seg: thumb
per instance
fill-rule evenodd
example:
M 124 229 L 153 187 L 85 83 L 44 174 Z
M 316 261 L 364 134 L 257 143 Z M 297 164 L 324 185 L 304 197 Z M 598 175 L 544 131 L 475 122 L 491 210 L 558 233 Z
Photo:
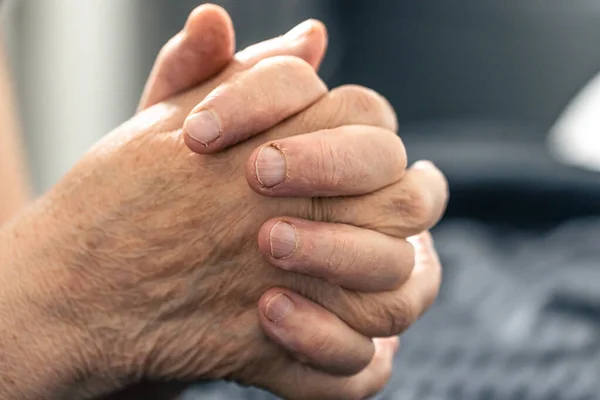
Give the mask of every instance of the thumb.
M 198 7 L 191 12 L 183 30 L 176 35 L 161 49 L 148 80 L 139 105 L 138 110 L 142 110 L 199 84 L 218 72 L 232 59 L 235 45 L 235 36 L 232 22 L 227 12 L 221 7 L 210 4 L 206 4 Z

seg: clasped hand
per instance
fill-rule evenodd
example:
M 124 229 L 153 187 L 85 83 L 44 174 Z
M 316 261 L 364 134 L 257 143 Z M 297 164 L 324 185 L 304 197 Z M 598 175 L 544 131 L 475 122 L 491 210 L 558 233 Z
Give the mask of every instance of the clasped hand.
M 204 5 L 191 16 L 184 30 L 165 47 L 152 74 L 138 114 L 98 142 L 62 181 L 5 230 L 18 261 L 10 272 L 20 284 L 19 293 L 30 302 L 16 301 L 5 307 L 38 322 L 17 318 L 25 333 L 43 329 L 46 344 L 70 359 L 55 393 L 87 396 L 108 394 L 141 381 L 191 381 L 223 378 L 261 387 L 291 399 L 363 398 L 380 391 L 390 375 L 392 359 L 398 345 L 396 337 L 413 323 L 435 301 L 441 278 L 440 265 L 427 230 L 439 220 L 447 202 L 447 184 L 441 172 L 428 162 L 419 162 L 407 169 L 407 155 L 397 131 L 396 116 L 383 96 L 360 86 L 343 86 L 329 91 L 315 71 L 326 49 L 324 26 L 311 20 L 287 35 L 247 48 L 229 60 L 226 52 L 214 56 L 191 78 L 172 72 L 186 46 L 206 35 L 205 26 L 212 26 L 213 42 L 230 40 L 230 22 L 219 8 Z M 43 229 L 51 235 L 39 236 L 35 243 L 20 240 L 21 232 Z

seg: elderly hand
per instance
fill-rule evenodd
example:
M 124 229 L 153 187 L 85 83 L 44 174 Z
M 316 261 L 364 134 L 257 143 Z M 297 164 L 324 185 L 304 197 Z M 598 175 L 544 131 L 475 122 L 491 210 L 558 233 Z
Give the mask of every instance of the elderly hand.
M 440 276 L 439 264 L 427 235 L 418 241 L 417 258 L 406 238 L 428 229 L 443 214 L 447 189 L 443 176 L 427 162 L 407 170 L 403 145 L 395 134 L 395 116 L 386 102 L 375 93 L 359 87 L 344 87 L 328 92 L 310 65 L 294 57 L 265 57 L 277 55 L 271 43 L 241 52 L 233 63 L 208 83 L 147 108 L 105 138 L 51 191 L 0 234 L 0 254 L 11 261 L 2 264 L 1 279 L 12 284 L 2 294 L 1 310 L 6 322 L 22 333 L 1 349 L 5 360 L 15 360 L 22 352 L 39 350 L 39 360 L 45 367 L 28 386 L 14 388 L 6 398 L 35 399 L 54 393 L 56 398 L 74 398 L 107 393 L 141 380 L 188 380 L 225 378 L 260 386 L 289 398 L 362 398 L 379 391 L 389 375 L 395 340 L 371 341 L 375 338 L 399 334 L 429 306 L 437 294 Z M 3 372 L 2 390 L 37 368 L 31 365 Z M 316 30 L 311 28 L 308 35 L 293 39 L 295 48 L 302 49 Z M 190 153 L 183 141 L 199 153 L 222 152 L 200 156 Z

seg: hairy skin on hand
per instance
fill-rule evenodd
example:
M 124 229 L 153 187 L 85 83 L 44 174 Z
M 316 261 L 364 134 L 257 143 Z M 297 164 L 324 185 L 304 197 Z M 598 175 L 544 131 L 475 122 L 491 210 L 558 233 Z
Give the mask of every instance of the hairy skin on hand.
M 0 270 L 0 280 L 13 286 L 0 293 L 0 313 L 10 331 L 0 332 L 1 398 L 91 398 L 125 387 L 112 398 L 141 395 L 162 398 L 178 391 L 187 380 L 224 378 L 257 385 L 294 398 L 361 398 L 381 390 L 391 370 L 391 356 L 398 349 L 393 340 L 369 338 L 396 334 L 406 328 L 426 307 L 439 282 L 434 262 L 429 287 L 422 294 L 409 284 L 405 293 L 366 296 L 337 286 L 384 293 L 402 286 L 415 261 L 403 238 L 432 224 L 431 192 L 415 184 L 415 171 L 407 173 L 402 186 L 397 184 L 406 167 L 405 150 L 396 136 L 394 111 L 379 96 L 361 87 L 344 87 L 328 93 L 309 66 L 296 59 L 272 57 L 243 79 L 239 72 L 266 56 L 289 51 L 315 66 L 323 54 L 323 32 L 318 23 L 307 21 L 291 34 L 266 42 L 236 59 L 224 73 L 203 87 L 161 104 L 129 121 L 96 146 L 53 191 L 4 231 L 5 261 Z M 193 105 L 229 76 L 236 82 L 196 107 L 217 107 L 226 132 L 211 148 L 190 148 L 201 153 L 218 151 L 300 112 L 297 116 L 258 137 L 217 156 L 192 156 L 182 144 L 181 121 Z M 271 217 L 285 215 L 305 232 L 320 232 L 323 239 L 309 271 L 297 271 L 329 279 L 333 285 L 284 270 L 294 266 L 291 258 L 276 264 L 265 248 Z M 312 302 L 289 291 L 296 304 L 295 321 L 304 323 L 308 317 L 314 326 L 329 325 L 322 333 L 294 328 L 295 336 L 264 320 L 273 294 L 286 288 L 316 301 Z M 265 146 L 287 153 L 289 178 L 282 187 L 262 187 L 254 163 L 262 143 L 275 139 Z M 169 87 L 150 85 L 141 109 L 184 89 L 185 83 L 159 79 L 177 66 L 177 51 L 193 42 L 173 40 L 152 75 Z M 351 270 L 380 261 L 385 266 L 363 276 L 367 286 Z M 196 26 L 202 17 L 224 20 L 223 12 L 213 9 L 196 13 Z M 314 198 L 316 192 L 326 196 L 357 196 L 354 200 Z M 269 199 L 278 190 L 279 196 L 295 194 L 305 199 Z M 278 139 L 308 132 L 296 141 Z M 192 33 L 190 20 L 179 37 Z M 225 45 L 222 56 L 229 57 L 232 50 Z M 319 224 L 309 220 L 341 222 L 337 224 Z M 254 98 L 251 110 L 242 101 Z M 34 376 L 24 387 L 22 376 Z M 327 240 L 333 235 L 338 228 L 339 240 Z M 323 95 L 322 101 L 301 112 Z M 288 329 L 294 326 L 293 318 L 287 320 Z M 368 165 L 357 161 L 377 159 Z M 327 278 L 321 272 L 339 274 Z M 392 235 L 386 240 L 375 235 Z M 261 254 L 256 245 L 257 230 Z
M 17 273 L 28 273 L 39 299 L 31 302 L 52 326 L 61 327 L 60 335 L 73 336 L 78 346 L 77 377 L 95 376 L 99 382 L 86 382 L 86 392 L 100 394 L 144 378 L 162 380 L 171 378 L 181 380 L 225 378 L 260 385 L 283 364 L 289 362 L 289 355 L 266 338 L 259 325 L 256 304 L 262 293 L 274 286 L 288 288 L 325 305 L 330 297 L 360 302 L 360 297 L 320 280 L 274 268 L 262 258 L 256 244 L 256 234 L 263 222 L 275 216 L 286 215 L 318 220 L 336 220 L 327 199 L 278 199 L 261 196 L 250 189 L 244 177 L 245 162 L 257 145 L 273 139 L 348 123 L 382 125 L 383 113 L 359 113 L 351 111 L 364 107 L 365 101 L 380 105 L 380 100 L 362 89 L 349 87 L 337 90 L 312 109 L 289 120 L 264 134 L 218 154 L 200 157 L 187 151 L 178 129 L 199 96 L 192 92 L 143 112 L 102 140 L 56 187 L 29 210 L 7 234 L 18 239 L 19 231 L 46 230 L 36 241 L 16 245 L 26 269 Z M 379 205 L 382 213 L 387 213 L 397 200 L 392 198 Z

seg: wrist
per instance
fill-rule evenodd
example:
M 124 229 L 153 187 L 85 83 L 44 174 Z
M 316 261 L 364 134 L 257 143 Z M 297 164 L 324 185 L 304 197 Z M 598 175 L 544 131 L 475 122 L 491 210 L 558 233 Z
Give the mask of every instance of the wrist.
M 0 230 L 0 400 L 59 399 L 88 399 L 87 393 L 102 392 L 105 382 L 93 383 L 94 378 L 105 375 L 90 361 L 95 359 L 89 354 L 92 348 L 86 338 L 85 328 L 78 323 L 76 313 L 71 313 L 69 297 L 65 295 L 67 291 L 59 282 L 64 282 L 61 272 L 63 261 L 57 252 L 53 251 L 51 244 L 36 232 L 43 232 L 28 224 L 26 215 Z

